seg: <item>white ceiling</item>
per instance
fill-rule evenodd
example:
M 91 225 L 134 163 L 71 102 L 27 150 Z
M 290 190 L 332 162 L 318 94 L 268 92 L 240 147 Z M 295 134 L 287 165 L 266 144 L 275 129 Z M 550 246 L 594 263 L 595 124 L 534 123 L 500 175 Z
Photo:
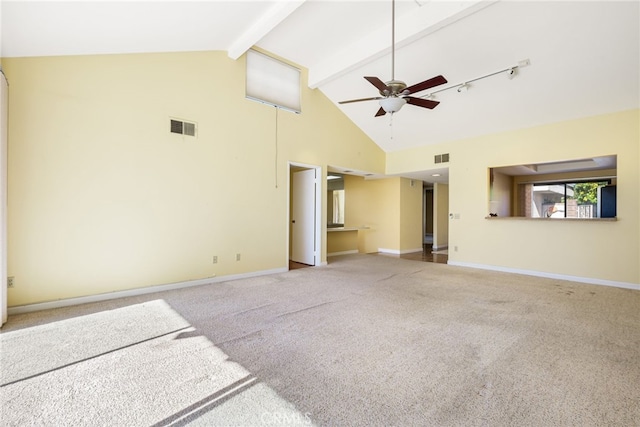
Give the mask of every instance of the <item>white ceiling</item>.
M 309 86 L 319 89 L 386 152 L 548 123 L 640 107 L 640 1 L 470 1 L 398 0 L 396 6 L 396 39 L 395 78 L 411 85 L 442 73 L 450 83 L 434 89 L 445 88 L 514 66 L 528 58 L 531 65 L 518 70 L 516 77 L 510 80 L 503 73 L 474 82 L 466 93 L 448 89 L 435 96 L 442 103 L 432 110 L 407 105 L 391 117 L 373 117 L 379 107 L 375 101 L 338 105 L 341 100 L 378 96 L 377 90 L 362 76 L 376 76 L 384 81 L 391 80 L 391 1 L 366 0 L 348 1 L 313 0 L 291 1 L 104 1 L 1 1 L 1 56 L 6 57 L 210 50 L 225 50 L 235 59 L 254 44 L 309 69 Z

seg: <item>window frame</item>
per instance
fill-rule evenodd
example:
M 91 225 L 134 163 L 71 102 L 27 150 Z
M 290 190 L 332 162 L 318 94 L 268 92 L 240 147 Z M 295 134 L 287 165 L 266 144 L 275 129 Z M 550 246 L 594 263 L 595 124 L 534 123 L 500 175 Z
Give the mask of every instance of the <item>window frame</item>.
M 613 178 L 604 178 L 600 179 L 589 179 L 567 180 L 546 180 L 538 182 L 529 182 L 534 188 L 537 186 L 553 185 L 557 186 L 562 185 L 564 190 L 563 196 L 562 196 L 564 208 L 563 212 L 564 216 L 559 219 L 573 218 L 575 217 L 567 217 L 567 203 L 568 199 L 567 192 L 567 187 L 571 185 L 589 183 L 596 183 L 594 184 L 606 183 L 604 186 L 612 185 Z M 540 217 L 531 217 L 534 218 L 552 218 L 547 216 L 542 216 Z M 593 217 L 587 217 L 588 219 L 599 218 L 597 215 Z

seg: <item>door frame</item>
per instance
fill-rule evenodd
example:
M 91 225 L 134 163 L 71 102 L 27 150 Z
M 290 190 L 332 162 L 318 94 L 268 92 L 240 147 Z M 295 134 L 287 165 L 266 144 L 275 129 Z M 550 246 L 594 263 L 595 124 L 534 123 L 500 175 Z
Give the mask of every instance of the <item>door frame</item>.
M 287 266 L 290 259 L 291 247 L 291 226 L 292 190 L 292 173 L 294 168 L 313 169 L 316 171 L 315 202 L 315 217 L 314 238 L 315 242 L 314 251 L 315 266 L 319 266 L 327 263 L 322 261 L 323 244 L 322 233 L 322 211 L 322 196 L 324 187 L 323 182 L 323 178 L 322 167 L 303 163 L 288 161 L 287 214 L 287 225 L 286 254 Z

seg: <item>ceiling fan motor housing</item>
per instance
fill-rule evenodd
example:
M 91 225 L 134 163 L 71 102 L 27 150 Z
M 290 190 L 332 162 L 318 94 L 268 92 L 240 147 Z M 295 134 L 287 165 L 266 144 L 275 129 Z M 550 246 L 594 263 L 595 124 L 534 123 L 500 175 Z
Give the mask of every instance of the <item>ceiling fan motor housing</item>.
M 407 86 L 405 82 L 397 80 L 392 80 L 385 83 L 387 87 L 391 89 L 391 92 L 390 92 L 386 90 L 381 90 L 379 91 L 382 96 L 393 96 L 401 94 L 401 93 Z

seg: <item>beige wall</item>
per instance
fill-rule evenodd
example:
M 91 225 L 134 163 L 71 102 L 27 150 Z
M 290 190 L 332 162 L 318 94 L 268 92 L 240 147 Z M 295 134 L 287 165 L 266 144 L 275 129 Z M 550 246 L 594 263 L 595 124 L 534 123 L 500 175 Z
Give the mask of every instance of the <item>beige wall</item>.
M 15 277 L 15 288 L 8 290 L 10 306 L 221 276 L 286 268 L 288 257 L 288 161 L 321 166 L 326 177 L 326 164 L 338 164 L 379 173 L 384 171 L 385 154 L 317 90 L 307 89 L 305 69 L 302 78 L 302 115 L 279 110 L 276 141 L 276 109 L 244 98 L 245 62 L 229 60 L 225 52 L 174 53 L 33 58 L 4 58 L 1 64 L 11 83 L 9 130 L 9 205 L 8 274 Z M 169 116 L 198 122 L 197 139 L 168 133 Z M 235 261 L 235 253 L 242 253 L 241 261 Z M 218 256 L 218 264 L 211 263 L 213 255 Z M 326 261 L 326 246 L 321 255 Z
M 8 84 L 3 74 L 0 73 L 0 325 L 6 322 L 8 317 L 7 308 L 8 277 L 7 270 L 7 212 L 8 190 L 7 182 L 8 156 L 7 132 L 8 116 Z
M 359 232 L 358 248 L 360 253 L 372 253 L 380 251 L 400 254 L 422 249 L 422 182 L 414 180 L 411 186 L 412 180 L 397 177 L 367 180 L 361 177 L 346 175 L 345 180 L 345 226 L 360 227 L 365 226 L 369 228 Z
M 15 276 L 15 287 L 8 292 L 10 306 L 207 278 L 287 268 L 288 254 L 288 162 L 322 166 L 324 183 L 328 163 L 379 173 L 385 171 L 385 154 L 317 90 L 309 90 L 303 82 L 302 115 L 279 111 L 276 142 L 276 109 L 244 99 L 244 58 L 234 62 L 223 52 L 179 53 L 2 59 L 2 66 L 11 83 L 9 105 L 9 143 L 8 276 Z M 447 220 L 449 246 L 458 246 L 458 252 L 450 251 L 451 263 L 500 267 L 598 279 L 613 282 L 640 284 L 640 188 L 639 111 L 634 110 L 387 154 L 387 173 L 393 174 L 430 169 L 434 153 L 451 152 L 448 210 L 460 219 Z M 537 163 L 618 154 L 618 220 L 614 222 L 551 222 L 486 219 L 488 202 L 488 168 L 518 164 Z M 358 177 L 350 180 L 354 193 L 347 192 L 347 225 L 372 227 L 358 238 L 359 252 L 374 252 L 381 248 L 401 252 L 413 247 L 412 227 L 421 236 L 421 205 L 404 186 L 409 181 L 398 178 L 366 181 Z M 198 138 L 182 137 L 168 133 L 169 116 L 198 122 Z M 323 191 L 322 224 L 326 224 L 326 191 Z M 326 260 L 326 232 L 323 236 L 322 260 Z M 242 253 L 242 261 L 235 261 L 235 253 Z
M 399 249 L 401 253 L 413 251 L 421 251 L 424 237 L 422 225 L 423 219 L 423 185 L 422 181 L 401 178 L 400 183 L 400 244 Z
M 362 253 L 375 253 L 381 248 L 396 249 L 400 246 L 400 225 L 399 186 L 400 178 L 394 178 L 367 180 L 358 176 L 345 175 L 345 227 L 359 227 L 363 226 L 369 228 L 358 233 L 358 250 Z
M 358 252 L 358 233 L 361 231 L 355 230 L 348 230 L 343 231 L 331 231 L 327 232 L 327 255 L 334 255 Z
M 449 224 L 449 246 L 458 246 L 458 252 L 449 251 L 449 262 L 579 277 L 615 284 L 640 284 L 640 174 L 640 110 L 632 110 L 618 113 L 570 121 L 391 153 L 387 154 L 387 173 L 400 173 L 435 168 L 429 161 L 436 153 L 451 152 L 449 191 L 450 212 L 459 214 L 459 219 L 452 219 Z M 518 164 L 540 163 L 600 156 L 617 155 L 617 221 L 535 221 L 522 219 L 486 220 L 488 201 L 488 168 Z

